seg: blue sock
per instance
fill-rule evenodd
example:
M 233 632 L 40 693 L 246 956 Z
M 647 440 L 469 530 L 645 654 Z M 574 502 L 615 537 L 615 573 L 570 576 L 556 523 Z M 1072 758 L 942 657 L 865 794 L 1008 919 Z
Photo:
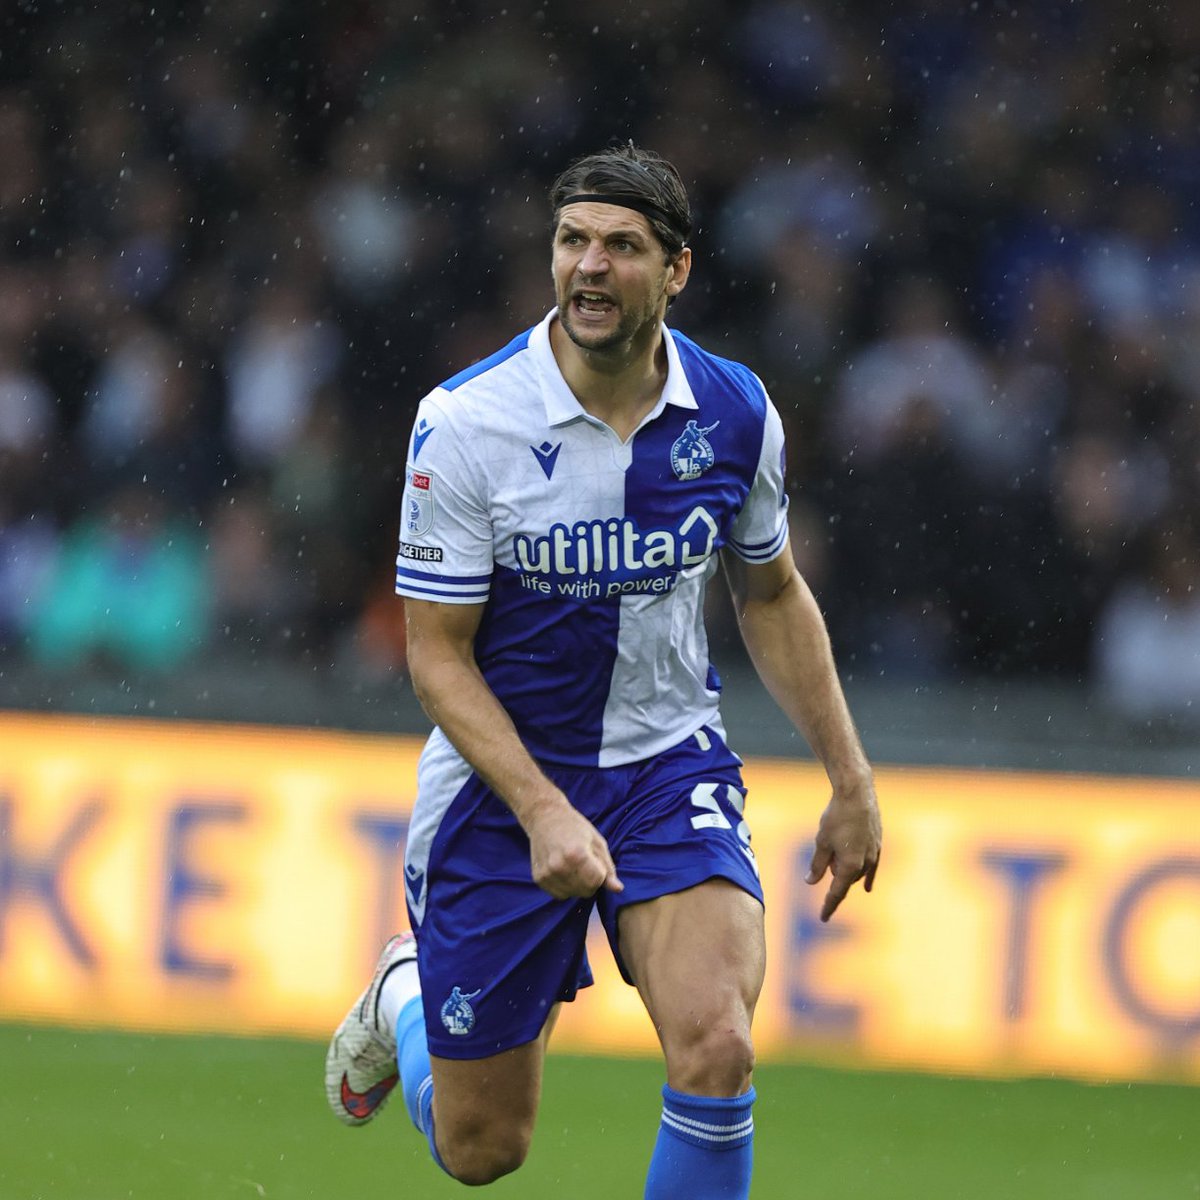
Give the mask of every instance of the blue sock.
M 436 1149 L 432 1109 L 433 1083 L 426 1035 L 422 1000 L 419 995 L 405 1004 L 396 1021 L 397 1060 L 403 1097 L 411 1120 L 418 1130 L 426 1136 L 435 1162 L 446 1172 L 445 1166 Z
M 685 1095 L 664 1085 L 662 1119 L 647 1178 L 644 1200 L 748 1200 L 751 1180 L 753 1127 L 751 1110 L 756 1094 L 753 1088 L 740 1097 L 720 1098 Z

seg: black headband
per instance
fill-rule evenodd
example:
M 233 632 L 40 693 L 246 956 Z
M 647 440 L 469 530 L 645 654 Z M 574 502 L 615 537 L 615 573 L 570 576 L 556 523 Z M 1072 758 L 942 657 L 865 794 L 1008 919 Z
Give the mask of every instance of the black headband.
M 658 220 L 679 237 L 680 244 L 686 244 L 686 236 L 680 232 L 676 222 L 661 208 L 652 202 L 635 196 L 617 195 L 593 193 L 577 193 L 566 197 L 559 204 L 559 209 L 569 204 L 582 203 L 600 203 L 623 207 L 636 211 L 651 219 Z

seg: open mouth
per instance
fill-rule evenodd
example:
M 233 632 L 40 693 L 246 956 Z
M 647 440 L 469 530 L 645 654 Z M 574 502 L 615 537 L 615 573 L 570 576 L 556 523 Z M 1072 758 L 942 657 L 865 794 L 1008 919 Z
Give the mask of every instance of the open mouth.
M 616 306 L 614 302 L 602 293 L 589 291 L 576 292 L 573 298 L 573 303 L 577 311 L 583 314 L 596 316 L 606 314 L 614 310 Z

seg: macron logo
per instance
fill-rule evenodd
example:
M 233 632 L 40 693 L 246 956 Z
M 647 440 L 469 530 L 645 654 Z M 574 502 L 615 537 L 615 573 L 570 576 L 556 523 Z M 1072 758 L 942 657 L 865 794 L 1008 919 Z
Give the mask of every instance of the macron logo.
M 549 441 L 545 441 L 538 447 L 530 446 L 531 450 L 537 459 L 547 479 L 551 479 L 562 443 L 552 446 Z
M 435 427 L 430 426 L 425 418 L 421 418 L 414 431 L 413 438 L 413 460 L 415 461 L 419 455 L 423 446 Z

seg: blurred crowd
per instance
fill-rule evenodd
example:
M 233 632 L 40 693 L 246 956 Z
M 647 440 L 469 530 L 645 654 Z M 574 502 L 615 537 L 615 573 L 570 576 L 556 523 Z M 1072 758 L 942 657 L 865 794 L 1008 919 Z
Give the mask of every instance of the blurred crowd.
M 391 590 L 406 440 L 415 404 L 428 389 L 540 318 L 551 303 L 546 185 L 567 159 L 629 137 L 674 159 L 691 188 L 697 222 L 694 275 L 670 322 L 712 350 L 752 364 L 788 422 L 794 548 L 826 612 L 845 672 L 926 682 L 991 674 L 1076 679 L 1135 719 L 1200 717 L 1200 11 L 1190 0 L 969 4 L 961 0 L 622 0 L 447 3 L 442 0 L 213 0 L 202 3 L 66 6 L 30 0 L 0 13 L 0 653 L 60 673 L 100 664 L 125 673 L 169 671 L 199 656 L 276 656 L 382 676 L 404 670 L 402 611 Z M 716 641 L 728 635 L 729 613 L 715 606 Z

